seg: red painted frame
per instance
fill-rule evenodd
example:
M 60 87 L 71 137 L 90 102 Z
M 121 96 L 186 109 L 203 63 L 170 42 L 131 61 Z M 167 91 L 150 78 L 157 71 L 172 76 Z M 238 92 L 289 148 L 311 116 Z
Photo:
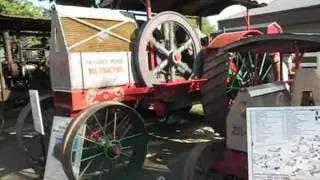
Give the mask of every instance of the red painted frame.
M 105 88 L 74 91 L 67 92 L 63 91 L 54 91 L 54 103 L 57 110 L 61 112 L 67 113 L 68 115 L 72 115 L 96 103 L 104 101 L 111 101 L 132 102 L 139 103 L 139 99 L 143 97 L 148 96 L 151 101 L 150 103 L 154 103 L 158 101 L 165 101 L 171 98 L 184 92 L 189 93 L 200 92 L 200 88 L 202 84 L 207 80 L 205 79 L 197 79 L 193 80 L 183 81 L 178 81 L 169 83 L 153 85 L 155 86 L 153 88 L 142 86 L 130 85 L 130 84 L 118 87 L 111 87 Z M 160 115 L 164 113 L 159 112 Z M 157 109 L 154 110 L 157 111 Z

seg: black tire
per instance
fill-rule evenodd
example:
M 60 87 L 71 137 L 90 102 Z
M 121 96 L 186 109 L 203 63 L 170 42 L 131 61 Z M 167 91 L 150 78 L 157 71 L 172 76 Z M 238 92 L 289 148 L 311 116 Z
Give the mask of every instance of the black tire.
M 220 135 L 224 137 L 226 136 L 226 117 L 228 113 L 229 109 L 228 100 L 226 92 L 227 84 L 226 77 L 227 79 L 227 65 L 226 67 L 227 60 L 225 56 L 221 55 L 217 56 L 215 52 L 214 52 L 207 56 L 209 57 L 204 57 L 204 65 L 203 78 L 208 79 L 206 83 L 201 87 L 201 97 L 205 115 L 205 118 Z
M 45 132 L 45 134 L 43 138 L 44 142 L 44 150 L 42 149 L 41 142 L 40 133 L 35 132 L 33 125 L 32 112 L 30 103 L 23 107 L 17 119 L 16 126 L 16 139 L 18 146 L 21 150 L 29 158 L 33 161 L 37 163 L 44 164 L 46 157 L 43 157 L 42 151 L 47 152 L 49 143 L 51 126 L 53 118 L 54 113 L 53 112 L 53 97 L 50 95 L 46 95 L 41 97 L 40 98 L 40 103 L 43 116 L 43 121 Z M 26 145 L 27 142 L 25 137 L 26 133 L 30 133 L 33 137 L 32 138 L 35 144 L 31 144 L 32 148 L 31 148 Z M 34 147 L 36 144 L 39 148 Z M 48 112 L 50 114 L 45 114 Z
M 138 131 L 144 136 L 134 145 L 136 146 L 127 167 L 122 171 L 120 172 L 116 170 L 115 174 L 118 176 L 111 176 L 114 175 L 112 172 L 107 172 L 111 174 L 111 175 L 103 173 L 102 178 L 101 176 L 93 178 L 94 179 L 98 178 L 107 179 L 112 178 L 110 179 L 128 180 L 135 179 L 137 174 L 139 170 L 143 164 L 145 156 L 147 152 L 147 140 L 148 142 L 147 135 L 145 129 L 143 118 L 131 107 L 121 103 L 117 102 L 103 102 L 92 106 L 79 113 L 77 117 L 75 117 L 68 126 L 64 134 L 61 157 L 61 161 L 66 174 L 70 180 L 76 180 L 77 178 L 74 172 L 72 164 L 72 151 L 74 140 L 76 135 L 80 129 L 81 125 L 86 122 L 97 112 L 105 108 L 116 106 L 120 106 L 126 109 L 131 113 L 133 113 L 136 118 L 130 118 L 133 122 L 135 128 L 139 127 L 141 131 Z M 113 161 L 109 159 L 104 159 L 105 162 L 112 163 Z M 105 130 L 105 131 L 107 135 L 107 130 Z M 102 170 L 99 171 L 104 171 L 104 169 Z
M 170 21 L 177 23 L 180 27 L 184 29 L 184 31 L 188 33 L 188 35 L 192 40 L 197 58 L 193 63 L 192 70 L 195 77 L 199 74 L 200 64 L 200 59 L 198 56 L 201 49 L 200 41 L 197 35 L 192 27 L 186 18 L 182 15 L 178 13 L 170 11 L 162 12 L 155 16 L 145 24 L 143 29 L 139 33 L 137 37 L 134 51 L 135 63 L 136 69 L 140 77 L 146 85 L 146 86 L 151 87 L 155 84 L 160 84 L 161 82 L 157 79 L 155 75 L 150 73 L 148 66 L 147 60 L 145 55 L 147 44 L 150 42 L 146 40 L 146 37 L 150 36 L 157 26 Z
M 224 180 L 225 176 L 219 172 L 215 172 L 212 166 L 215 163 L 219 162 L 223 156 L 224 149 L 224 144 L 221 142 L 210 142 L 208 143 L 204 143 L 196 145 L 190 153 L 188 158 L 185 164 L 184 171 L 184 180 Z M 198 169 L 203 167 L 199 167 L 198 163 L 201 158 L 205 161 L 199 164 L 204 166 L 205 169 Z M 199 173 L 204 173 L 204 175 L 202 179 L 200 175 L 199 177 Z

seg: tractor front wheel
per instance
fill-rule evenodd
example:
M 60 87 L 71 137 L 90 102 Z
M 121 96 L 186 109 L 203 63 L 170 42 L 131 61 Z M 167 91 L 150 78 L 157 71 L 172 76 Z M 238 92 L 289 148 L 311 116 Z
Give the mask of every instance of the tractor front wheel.
M 134 179 L 136 175 L 139 171 L 144 161 L 147 150 L 147 136 L 145 129 L 143 118 L 132 108 L 119 102 L 103 102 L 92 106 L 82 112 L 70 123 L 65 132 L 62 149 L 62 162 L 65 172 L 70 180 L 86 179 L 100 179 L 125 180 Z

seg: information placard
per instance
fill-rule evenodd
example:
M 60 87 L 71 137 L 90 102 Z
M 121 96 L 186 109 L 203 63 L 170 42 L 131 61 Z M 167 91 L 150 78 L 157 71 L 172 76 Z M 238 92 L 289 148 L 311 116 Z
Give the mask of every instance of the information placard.
M 31 105 L 33 121 L 35 130 L 43 135 L 45 134 L 44 130 L 42 117 L 41 108 L 39 97 L 38 91 L 36 90 L 29 90 L 30 103 Z
M 63 136 L 68 125 L 71 122 L 72 118 L 70 117 L 66 117 L 54 116 L 50 139 L 46 165 L 45 169 L 44 180 L 68 180 L 67 176 L 64 171 L 60 160 L 61 154 L 61 148 L 63 141 Z M 81 157 L 81 151 L 80 151 L 76 153 L 75 154 L 75 162 L 73 166 L 74 168 L 74 172 L 77 176 L 79 169 Z M 75 140 L 76 144 L 72 147 L 80 150 L 83 145 L 83 139 L 79 138 Z M 79 135 L 82 136 L 85 130 L 85 128 L 83 128 Z
M 247 108 L 247 127 L 248 149 L 248 158 L 249 180 L 320 180 L 320 107 L 275 107 L 271 108 Z

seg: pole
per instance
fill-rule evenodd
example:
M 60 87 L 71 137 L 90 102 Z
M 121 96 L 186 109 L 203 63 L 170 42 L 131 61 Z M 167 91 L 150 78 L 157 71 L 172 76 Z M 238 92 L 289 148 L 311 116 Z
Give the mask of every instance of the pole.
M 8 63 L 10 70 L 11 72 L 12 70 L 13 58 L 12 56 L 11 41 L 10 37 L 9 32 L 5 31 L 4 33 L 3 31 L 3 38 L 5 46 L 6 59 Z
M 283 54 L 281 53 L 279 53 L 280 57 L 280 81 L 283 81 Z
M 202 17 L 200 15 L 198 18 L 199 24 L 199 28 L 201 32 L 202 30 Z
M 41 135 L 40 137 L 40 141 L 42 152 L 44 159 L 44 167 L 46 163 L 46 151 L 44 141 L 44 135 Z
M 4 112 L 5 104 L 4 91 L 5 87 L 3 74 L 2 63 L 1 61 L 0 64 L 0 83 L 1 99 L 1 107 L 0 111 L 1 115 L 0 113 L 1 125 L 4 126 L 5 124 Z
M 147 14 L 148 19 L 150 19 L 152 15 L 151 4 L 150 0 L 145 0 L 145 6 Z
M 247 8 L 246 11 L 246 19 L 247 31 L 251 30 L 250 29 L 250 23 L 251 25 L 250 19 L 249 8 Z
M 150 45 L 150 57 L 151 69 L 154 69 L 156 67 L 155 56 L 155 48 L 151 43 Z M 151 20 L 152 14 L 151 5 L 151 1 L 149 0 L 145 0 L 145 6 L 147 14 L 148 21 L 150 18 Z

